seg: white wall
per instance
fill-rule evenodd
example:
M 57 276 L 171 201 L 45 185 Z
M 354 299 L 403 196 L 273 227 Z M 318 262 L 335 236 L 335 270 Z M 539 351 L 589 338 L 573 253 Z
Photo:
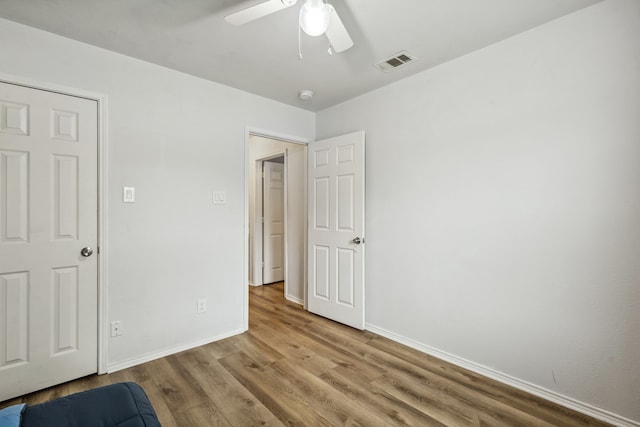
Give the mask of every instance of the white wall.
M 319 113 L 317 119 L 318 139 L 365 129 L 367 141 L 367 216 L 366 319 L 369 328 L 398 337 L 425 349 L 437 349 L 560 394 L 640 422 L 640 94 L 640 1 L 614 0 L 598 4 L 482 50 Z
M 315 131 L 313 114 L 230 88 L 4 20 L 0 20 L 1 57 L 0 72 L 108 95 L 108 250 L 108 320 L 123 320 L 124 336 L 109 340 L 109 366 L 120 366 L 144 357 L 239 332 L 243 327 L 243 296 L 246 291 L 244 249 L 245 195 L 245 125 L 312 139 Z M 121 187 L 136 186 L 136 204 L 121 204 Z M 213 206 L 212 190 L 227 190 L 227 204 Z M 196 300 L 204 297 L 208 299 L 208 313 L 196 315 Z
M 367 133 L 367 321 L 370 326 L 449 353 L 640 422 L 640 183 L 640 1 L 610 0 L 318 114 L 318 138 L 364 129 Z M 125 335 L 109 341 L 109 364 L 118 365 L 148 355 L 238 331 L 242 328 L 244 209 L 244 134 L 246 125 L 310 139 L 315 135 L 313 114 L 219 85 L 0 19 L 0 72 L 109 95 L 109 219 L 108 318 L 123 320 Z M 136 186 L 137 204 L 124 206 L 120 201 L 122 185 Z M 227 190 L 227 205 L 211 205 L 211 190 Z M 195 315 L 195 300 L 207 296 L 210 310 L 205 315 Z
M 261 178 L 255 174 L 255 160 L 287 151 L 287 207 L 287 228 L 285 234 L 287 245 L 288 261 L 287 266 L 288 274 L 286 286 L 286 298 L 300 304 L 304 302 L 304 286 L 306 282 L 304 265 L 305 261 L 306 206 L 306 146 L 301 144 L 287 142 L 263 137 L 251 134 L 249 141 L 249 182 L 255 184 L 250 186 L 249 196 L 250 200 L 249 204 L 250 244 L 249 279 L 254 284 L 261 284 L 263 278 L 254 276 L 254 267 L 256 263 L 252 256 L 255 247 L 254 242 L 257 237 L 261 243 L 261 236 L 256 236 L 254 230 L 256 222 L 255 213 L 256 196 L 254 192 L 255 185 L 261 185 Z

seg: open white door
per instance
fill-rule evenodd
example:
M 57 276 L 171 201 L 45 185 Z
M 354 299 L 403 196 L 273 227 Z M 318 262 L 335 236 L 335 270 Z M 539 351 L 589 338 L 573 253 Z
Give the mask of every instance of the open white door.
M 263 283 L 266 284 L 283 281 L 285 268 L 284 263 L 284 224 L 285 220 L 284 215 L 284 164 L 266 161 L 262 165 L 264 165 L 263 214 L 264 221 L 263 232 L 263 258 L 264 262 L 263 273 Z
M 0 82 L 0 401 L 97 372 L 97 254 L 93 254 L 97 243 L 97 102 L 90 100 Z
M 364 329 L 364 207 L 365 138 L 364 131 L 310 143 L 308 149 L 308 298 L 308 310 L 317 314 L 359 329 Z

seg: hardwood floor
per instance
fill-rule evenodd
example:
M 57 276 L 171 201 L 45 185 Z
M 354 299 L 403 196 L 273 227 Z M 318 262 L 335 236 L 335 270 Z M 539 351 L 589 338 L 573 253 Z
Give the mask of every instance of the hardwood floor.
M 602 426 L 606 424 L 440 360 L 371 333 L 358 331 L 303 311 L 299 306 L 283 299 L 283 284 L 250 288 L 250 329 L 247 333 L 108 375 L 87 377 L 2 403 L 0 407 L 22 402 L 33 404 L 98 386 L 124 381 L 135 381 L 144 388 L 154 406 L 163 426 L 280 426 L 284 425 L 439 426 L 485 425 L 492 426 Z

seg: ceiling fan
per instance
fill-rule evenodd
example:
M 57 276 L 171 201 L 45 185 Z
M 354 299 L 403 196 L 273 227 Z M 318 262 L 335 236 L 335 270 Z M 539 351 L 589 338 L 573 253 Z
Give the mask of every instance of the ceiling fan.
M 350 36 L 333 6 L 323 0 L 306 0 L 300 9 L 299 20 L 299 27 L 307 34 L 311 36 L 319 36 L 325 33 L 330 43 L 329 53 L 336 52 L 342 52 L 353 46 L 353 42 Z M 287 8 L 296 4 L 297 0 L 268 0 L 261 3 L 237 12 L 225 16 L 225 20 L 234 25 L 242 25 Z

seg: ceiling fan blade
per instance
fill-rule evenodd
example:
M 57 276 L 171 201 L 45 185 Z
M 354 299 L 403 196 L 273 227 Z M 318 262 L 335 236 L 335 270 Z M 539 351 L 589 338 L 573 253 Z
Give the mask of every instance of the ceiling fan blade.
M 347 50 L 353 46 L 353 42 L 350 36 L 340 18 L 336 10 L 332 7 L 332 12 L 330 15 L 330 23 L 326 33 L 328 39 L 334 51 L 338 53 Z
M 289 7 L 295 4 L 297 1 L 285 0 L 269 0 L 245 9 L 228 15 L 224 18 L 226 21 L 234 25 L 242 25 L 258 19 L 270 14 Z

